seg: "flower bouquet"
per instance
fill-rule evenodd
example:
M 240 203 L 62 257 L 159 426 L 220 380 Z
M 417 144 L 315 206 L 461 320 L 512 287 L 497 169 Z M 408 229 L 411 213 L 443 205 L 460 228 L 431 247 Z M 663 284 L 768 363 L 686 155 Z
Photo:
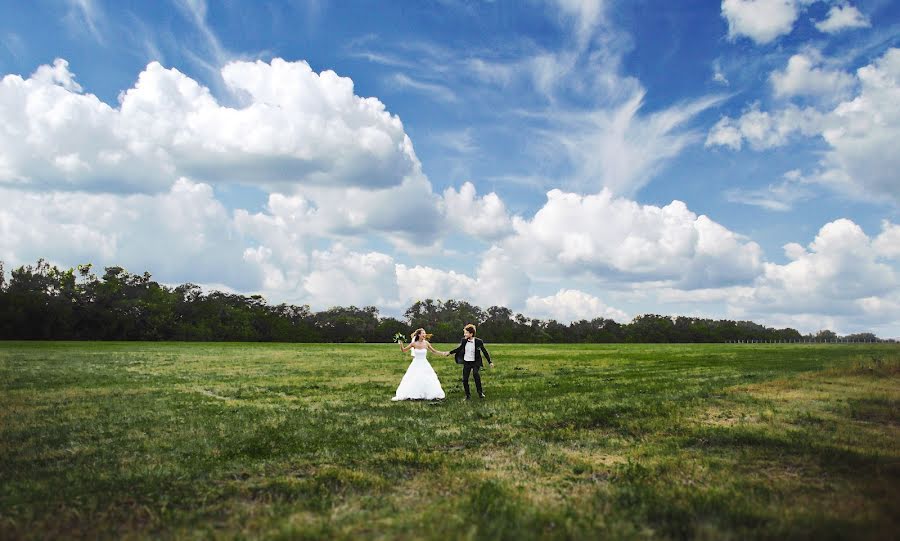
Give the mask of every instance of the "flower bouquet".
M 402 343 L 405 339 L 405 335 L 403 333 L 399 332 L 394 335 L 393 340 L 394 342 L 398 342 Z

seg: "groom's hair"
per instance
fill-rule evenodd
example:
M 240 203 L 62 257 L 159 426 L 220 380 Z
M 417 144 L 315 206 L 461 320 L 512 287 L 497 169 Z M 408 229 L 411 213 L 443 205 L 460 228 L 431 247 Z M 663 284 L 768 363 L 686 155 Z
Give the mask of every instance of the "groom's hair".
M 464 328 L 464 330 L 468 332 L 474 336 L 476 333 L 476 327 L 472 324 L 467 324 Z

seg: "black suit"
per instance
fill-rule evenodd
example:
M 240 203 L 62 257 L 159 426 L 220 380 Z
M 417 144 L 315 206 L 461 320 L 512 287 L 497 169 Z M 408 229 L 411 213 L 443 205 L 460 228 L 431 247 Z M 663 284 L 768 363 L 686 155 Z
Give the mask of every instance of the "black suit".
M 449 352 L 455 354 L 455 363 L 463 365 L 463 372 L 462 379 L 466 397 L 470 397 L 469 379 L 470 373 L 474 373 L 474 379 L 479 397 L 483 394 L 480 376 L 480 368 L 484 366 L 481 353 L 483 353 L 489 364 L 491 362 L 489 353 L 486 349 L 482 340 L 478 338 L 473 338 L 475 349 L 474 353 L 475 357 L 474 362 L 465 362 L 465 350 L 467 339 L 463 338 L 459 346 Z

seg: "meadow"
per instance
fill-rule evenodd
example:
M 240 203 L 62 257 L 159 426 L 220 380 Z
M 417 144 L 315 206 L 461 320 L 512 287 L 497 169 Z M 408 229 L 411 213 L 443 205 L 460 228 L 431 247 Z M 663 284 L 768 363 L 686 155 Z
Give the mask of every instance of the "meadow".
M 458 367 L 449 358 L 431 357 L 448 397 L 440 402 L 390 402 L 410 358 L 394 345 L 74 342 L 0 342 L 0 539 L 90 538 L 453 539 L 897 539 L 900 521 L 900 346 L 882 344 L 504 345 L 487 343 L 497 367 L 483 372 L 487 400 L 464 402 Z

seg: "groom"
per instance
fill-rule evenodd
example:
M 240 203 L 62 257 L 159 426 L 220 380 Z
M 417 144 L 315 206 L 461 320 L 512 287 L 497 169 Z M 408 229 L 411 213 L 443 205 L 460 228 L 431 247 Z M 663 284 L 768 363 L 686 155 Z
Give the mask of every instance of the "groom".
M 470 394 L 469 381 L 470 373 L 474 373 L 474 378 L 477 392 L 480 398 L 485 398 L 482 388 L 480 376 L 480 368 L 484 366 L 481 355 L 482 351 L 491 368 L 494 366 L 486 349 L 482 340 L 475 337 L 476 328 L 473 324 L 469 324 L 464 327 L 464 337 L 459 346 L 447 353 L 451 354 L 455 354 L 455 360 L 457 364 L 463 364 L 463 370 L 462 380 L 466 396 L 465 400 L 470 400 Z

